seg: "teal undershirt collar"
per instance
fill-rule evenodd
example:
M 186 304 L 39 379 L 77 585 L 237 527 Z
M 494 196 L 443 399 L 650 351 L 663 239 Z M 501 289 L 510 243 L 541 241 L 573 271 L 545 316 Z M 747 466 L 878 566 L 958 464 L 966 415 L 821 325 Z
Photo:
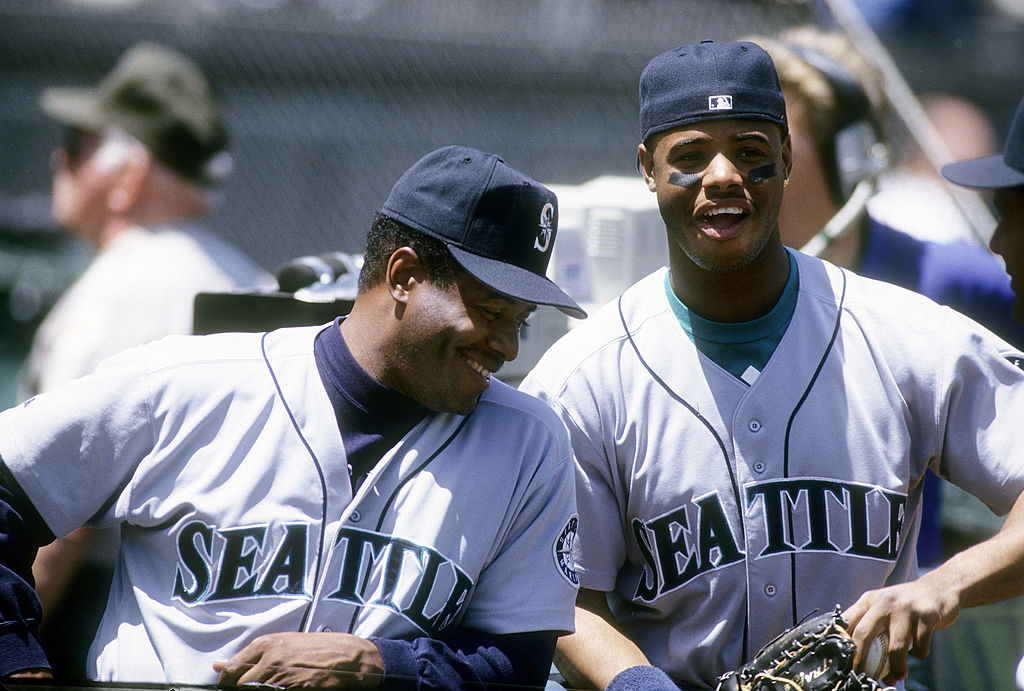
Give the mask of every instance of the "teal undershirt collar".
M 781 340 L 790 322 L 796 306 L 799 283 L 798 271 L 795 259 L 790 253 L 790 273 L 782 294 L 774 307 L 762 317 L 746 322 L 726 323 L 707 320 L 691 312 L 672 291 L 669 271 L 665 275 L 664 286 L 669 302 L 678 321 L 690 339 L 702 353 L 738 379 L 750 385 L 762 371 Z

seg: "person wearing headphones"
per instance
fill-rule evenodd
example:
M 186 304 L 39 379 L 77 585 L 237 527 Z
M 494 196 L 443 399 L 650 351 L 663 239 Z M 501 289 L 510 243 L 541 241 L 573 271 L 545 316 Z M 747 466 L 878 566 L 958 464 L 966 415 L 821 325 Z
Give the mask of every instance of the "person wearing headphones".
M 997 258 L 982 246 L 964 241 L 936 242 L 893 227 L 872 216 L 869 202 L 884 183 L 884 175 L 891 170 L 890 113 L 879 75 L 844 35 L 800 26 L 773 38 L 756 37 L 774 59 L 785 95 L 794 151 L 794 171 L 784 197 L 780 216 L 783 242 L 867 277 L 895 283 L 964 313 L 1015 345 L 1024 347 L 1024 328 L 1012 318 L 1013 290 Z

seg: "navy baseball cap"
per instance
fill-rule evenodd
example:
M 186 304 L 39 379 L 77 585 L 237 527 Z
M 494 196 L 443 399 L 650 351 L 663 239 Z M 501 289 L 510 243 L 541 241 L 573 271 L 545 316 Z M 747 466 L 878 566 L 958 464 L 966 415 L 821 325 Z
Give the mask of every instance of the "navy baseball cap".
M 687 124 L 711 119 L 753 119 L 771 121 L 787 131 L 786 108 L 778 76 L 772 59 L 764 49 L 752 42 L 706 42 L 683 46 L 658 55 L 649 62 L 641 74 L 639 86 L 641 141 L 646 141 L 651 135 Z
M 971 188 L 994 189 L 1024 186 L 1024 99 L 1022 99 L 1015 113 L 1002 153 L 950 163 L 942 167 L 941 174 L 949 181 L 962 186 Z
M 399 178 L 381 209 L 381 213 L 416 230 L 443 241 L 459 264 L 483 284 L 508 297 L 533 304 L 554 306 L 570 316 L 584 318 L 587 314 L 545 275 L 554 245 L 557 228 L 557 198 L 553 192 L 510 166 L 497 156 L 464 146 L 447 146 L 424 156 Z

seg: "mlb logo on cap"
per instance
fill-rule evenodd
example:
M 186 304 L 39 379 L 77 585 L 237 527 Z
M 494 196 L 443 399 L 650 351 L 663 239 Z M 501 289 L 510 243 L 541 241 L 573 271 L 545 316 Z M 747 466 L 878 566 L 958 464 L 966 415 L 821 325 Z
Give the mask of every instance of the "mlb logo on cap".
M 732 110 L 733 106 L 732 97 L 728 95 L 718 95 L 709 97 L 709 103 L 708 107 L 710 111 L 728 110 Z
M 752 42 L 732 42 L 724 43 L 704 42 L 675 48 L 653 58 L 642 71 L 639 84 L 641 141 L 645 141 L 652 135 L 688 124 L 712 119 L 745 119 L 768 120 L 787 130 L 785 105 L 779 80 L 772 60 L 764 49 Z

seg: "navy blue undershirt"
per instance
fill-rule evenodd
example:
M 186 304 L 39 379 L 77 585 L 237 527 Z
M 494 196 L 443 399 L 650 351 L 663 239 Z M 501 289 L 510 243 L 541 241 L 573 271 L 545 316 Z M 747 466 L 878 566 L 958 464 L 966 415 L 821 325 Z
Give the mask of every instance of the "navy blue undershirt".
M 727 323 L 707 320 L 691 312 L 672 290 L 669 273 L 665 275 L 664 288 L 676 318 L 690 339 L 703 354 L 748 386 L 759 376 L 775 351 L 790 323 L 795 310 L 799 286 L 798 269 L 794 255 L 789 253 L 790 272 L 782 294 L 771 310 L 763 316 L 750 321 Z
M 314 356 L 321 379 L 334 409 L 348 460 L 350 474 L 357 486 L 386 452 L 429 414 L 429 410 L 412 399 L 400 394 L 375 380 L 356 361 L 340 333 L 340 318 L 316 336 L 314 344 Z
M 411 640 L 372 638 L 382 654 L 385 670 L 382 689 L 439 689 L 486 688 L 490 685 L 511 684 L 544 687 L 557 637 L 556 632 L 544 631 L 499 635 L 466 629 L 447 633 L 443 641 L 426 638 Z M 334 409 L 354 486 L 358 486 L 381 458 L 431 411 L 417 402 L 379 383 L 358 364 L 341 335 L 340 318 L 315 336 L 314 357 L 323 384 Z

